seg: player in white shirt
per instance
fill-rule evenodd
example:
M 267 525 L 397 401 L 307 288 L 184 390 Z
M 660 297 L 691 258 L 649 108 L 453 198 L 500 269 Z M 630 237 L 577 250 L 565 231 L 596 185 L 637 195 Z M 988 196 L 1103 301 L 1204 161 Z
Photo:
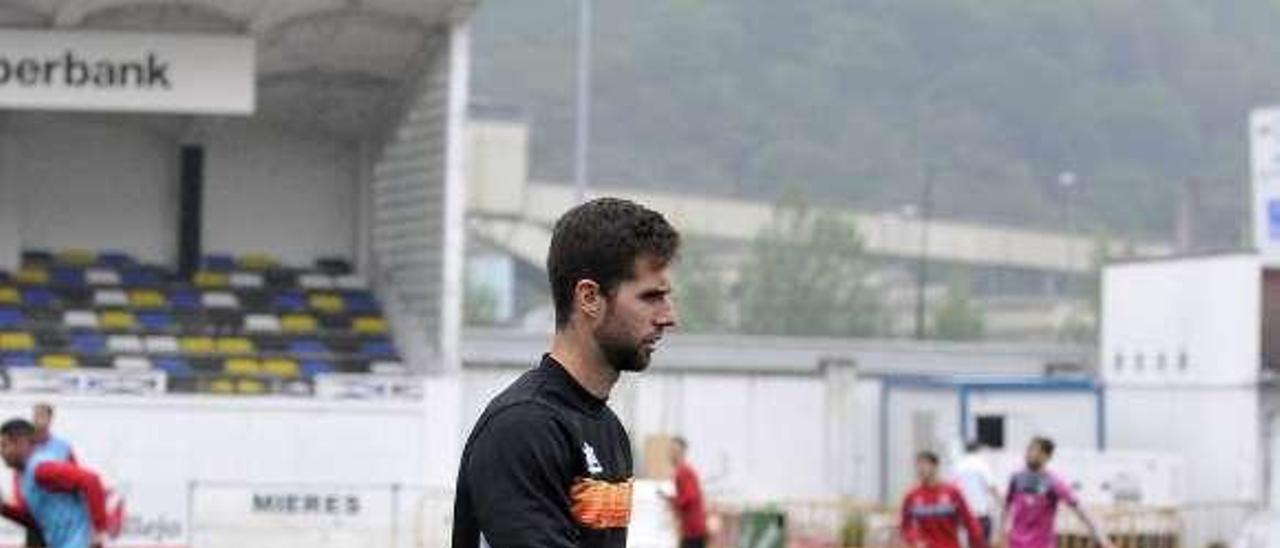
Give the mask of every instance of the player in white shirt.
M 965 453 L 955 464 L 952 471 L 952 480 L 961 490 L 971 511 L 982 526 L 985 538 L 991 539 L 997 502 L 1000 498 L 994 475 L 988 462 L 980 454 L 983 445 L 975 441 L 967 443 Z

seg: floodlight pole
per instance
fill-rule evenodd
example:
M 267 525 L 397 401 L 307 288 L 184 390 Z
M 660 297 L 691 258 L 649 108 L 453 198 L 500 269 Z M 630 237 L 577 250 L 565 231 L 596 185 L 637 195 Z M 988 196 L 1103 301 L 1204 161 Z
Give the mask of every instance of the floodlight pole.
M 583 203 L 586 199 L 588 180 L 588 168 L 587 161 L 589 134 L 590 98 L 591 27 L 591 0 L 578 0 L 578 16 L 575 119 L 574 176 L 575 203 Z

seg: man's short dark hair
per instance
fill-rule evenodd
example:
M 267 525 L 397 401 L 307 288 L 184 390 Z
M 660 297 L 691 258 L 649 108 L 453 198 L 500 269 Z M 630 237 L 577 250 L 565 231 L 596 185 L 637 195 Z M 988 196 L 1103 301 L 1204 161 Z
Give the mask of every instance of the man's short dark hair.
M 682 449 L 688 449 L 688 443 L 686 439 L 682 436 L 676 436 L 672 437 L 672 441 Z
M 967 442 L 965 447 L 966 453 L 975 453 L 982 449 L 983 445 L 979 440 L 974 439 Z
M 939 462 L 939 457 L 934 451 L 925 451 L 921 451 L 917 453 L 916 458 L 917 461 L 927 461 L 936 466 Z
M 7 421 L 0 425 L 0 436 L 7 437 L 31 437 L 35 435 L 35 428 L 32 423 L 24 419 L 19 418 L 15 418 Z
M 1032 439 L 1031 443 L 1035 444 L 1045 455 L 1052 456 L 1056 446 L 1054 441 L 1050 438 L 1042 436 L 1037 436 Z
M 678 253 L 680 236 L 661 214 L 631 201 L 615 198 L 599 198 L 575 207 L 563 215 L 555 224 L 547 260 L 547 271 L 554 303 L 557 330 L 567 325 L 573 310 L 574 288 L 583 279 L 595 281 L 609 298 L 620 283 L 633 277 L 636 260 L 642 257 L 653 258 L 661 264 L 670 263 Z

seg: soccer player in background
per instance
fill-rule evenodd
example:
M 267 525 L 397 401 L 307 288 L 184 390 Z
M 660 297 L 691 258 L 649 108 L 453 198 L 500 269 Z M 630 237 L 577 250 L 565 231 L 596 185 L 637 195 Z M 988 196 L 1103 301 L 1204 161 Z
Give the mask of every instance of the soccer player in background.
M 63 460 L 75 464 L 76 460 L 70 444 L 63 439 L 52 435 L 52 426 L 54 415 L 54 407 L 48 403 L 43 402 L 33 405 L 33 424 L 36 430 L 35 439 L 37 444 L 52 451 Z
M 6 465 L 20 474 L 19 488 L 26 505 L 26 512 L 39 527 L 49 548 L 96 548 L 102 546 L 111 531 L 119 531 L 119 523 L 113 523 L 106 509 L 106 493 L 98 476 L 94 473 L 67 461 L 54 449 L 37 443 L 35 425 L 23 419 L 11 419 L 0 426 L 0 453 Z
M 995 476 L 989 464 L 980 455 L 981 445 L 976 440 L 966 444 L 965 455 L 958 460 L 952 471 L 952 479 L 961 490 L 969 506 L 982 528 L 984 537 L 989 540 L 993 538 L 993 515 L 997 502 L 1000 498 L 996 484 Z
M 935 452 L 923 451 L 917 455 L 915 463 L 918 483 L 906 496 L 902 504 L 900 529 L 902 539 L 908 548 L 960 548 L 959 528 L 963 527 L 967 535 L 969 548 L 986 548 L 986 540 L 979 524 L 971 512 L 961 491 L 954 486 L 941 481 L 939 474 L 939 460 Z
M 630 520 L 633 465 L 629 436 L 606 402 L 621 373 L 645 371 L 664 332 L 676 324 L 670 269 L 679 249 L 679 235 L 660 214 L 629 201 L 605 197 L 577 206 L 560 218 L 554 226 L 546 265 L 555 307 L 556 326 L 550 349 L 535 366 L 493 399 L 476 423 L 465 446 L 457 482 L 452 547 L 457 548 L 625 548 Z
M 667 497 L 680 523 L 681 548 L 705 548 L 707 541 L 707 527 L 704 500 L 698 476 L 687 460 L 688 443 L 686 439 L 678 436 L 674 438 L 671 450 L 671 460 L 675 470 L 675 495 Z
M 1080 504 L 1068 485 L 1060 478 L 1046 469 L 1055 449 L 1055 444 L 1050 438 L 1036 437 L 1030 442 L 1026 454 L 1026 469 L 1015 474 L 1011 479 L 1006 498 L 1000 546 L 1011 548 L 1054 548 L 1058 546 L 1056 527 L 1057 510 L 1060 503 L 1066 503 L 1086 526 L 1095 542 L 1103 548 L 1115 548 L 1089 514 Z
M 69 444 L 62 439 L 54 437 L 51 432 L 54 410 L 52 404 L 41 402 L 33 406 L 32 414 L 35 431 L 35 440 L 38 445 L 49 450 L 57 459 L 75 464 L 76 460 Z M 27 511 L 21 488 L 21 475 L 15 471 L 13 487 L 14 500 L 0 507 L 0 514 L 24 527 L 26 537 L 24 546 L 28 548 L 38 548 L 46 546 L 38 525 L 32 520 Z

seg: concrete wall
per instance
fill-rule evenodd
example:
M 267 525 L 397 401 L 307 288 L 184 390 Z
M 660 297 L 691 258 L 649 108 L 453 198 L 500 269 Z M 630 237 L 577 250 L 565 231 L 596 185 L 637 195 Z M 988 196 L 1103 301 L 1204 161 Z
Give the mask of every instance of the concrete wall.
M 358 166 L 358 147 L 351 143 L 292 133 L 251 121 L 234 121 L 204 127 L 197 138 L 180 140 L 182 124 L 169 119 L 75 114 L 20 113 L 7 116 L 0 130 L 0 266 L 12 264 L 19 248 L 121 249 L 147 261 L 172 264 L 177 256 L 179 142 L 190 142 L 206 146 L 203 244 L 205 252 L 268 252 L 292 263 L 309 264 L 318 256 L 355 257 Z
M 956 392 L 944 389 L 901 389 L 888 391 L 887 446 L 880 448 L 886 459 L 886 473 L 883 477 L 885 501 L 898 501 L 914 480 L 914 456 L 917 451 L 930 450 L 943 454 L 957 442 L 959 429 L 959 398 Z
M 0 131 L 5 134 L 0 152 L 0 196 L 12 205 L 0 209 L 0 241 L 0 253 L 11 256 L 15 245 L 27 248 L 61 248 L 120 249 L 152 261 L 168 262 L 176 256 L 177 214 L 177 145 L 173 137 L 142 121 L 123 117 L 36 113 L 10 114 Z
M 1256 383 L 1259 377 L 1261 342 L 1261 271 L 1257 257 L 1250 255 L 1221 256 L 1118 265 L 1109 267 L 1104 271 L 1100 371 L 1109 385 L 1160 386 L 1171 384 L 1234 386 Z
M 359 146 L 354 143 L 289 132 L 250 122 L 229 122 L 210 129 L 203 138 L 206 149 L 206 174 L 203 245 L 206 252 L 227 252 L 236 253 L 265 252 L 279 257 L 289 264 L 308 265 L 320 256 L 337 256 L 355 260 L 357 234 L 356 227 L 358 195 Z
M 1259 405 L 1257 389 L 1252 387 L 1206 389 L 1202 388 L 1165 386 L 1158 388 L 1134 387 L 1109 387 L 1107 397 L 1108 447 L 1120 450 L 1160 451 L 1183 458 L 1186 463 L 1185 490 L 1191 502 L 1259 501 L 1264 489 L 1261 475 Z

